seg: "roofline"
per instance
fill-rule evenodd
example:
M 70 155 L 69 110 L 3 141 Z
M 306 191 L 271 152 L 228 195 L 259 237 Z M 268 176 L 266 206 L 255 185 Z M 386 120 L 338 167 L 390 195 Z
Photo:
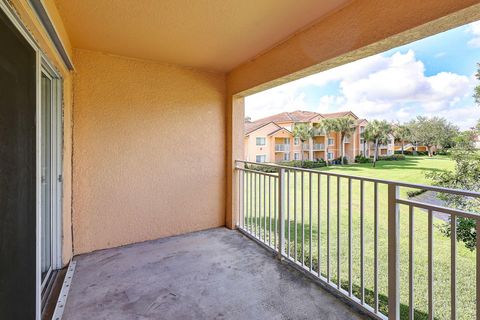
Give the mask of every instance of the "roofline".
M 283 129 L 284 130 L 285 130 L 292 135 L 294 134 L 289 130 L 283 127 L 280 127 L 280 128 L 266 135 L 268 136 L 272 135 Z
M 272 121 L 269 122 L 264 124 L 252 130 L 245 133 L 244 135 L 247 136 L 253 132 L 254 132 L 270 124 L 273 124 L 280 128 L 284 128 L 280 126 L 276 123 Z

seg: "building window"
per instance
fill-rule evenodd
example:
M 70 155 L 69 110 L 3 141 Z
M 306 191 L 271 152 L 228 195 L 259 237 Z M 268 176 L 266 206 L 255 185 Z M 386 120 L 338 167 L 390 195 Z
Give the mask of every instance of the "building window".
M 256 155 L 256 162 L 258 163 L 262 163 L 266 162 L 266 155 Z
M 290 144 L 290 139 L 288 138 L 284 138 L 284 144 L 288 144 L 286 145 Z
M 266 138 L 264 137 L 256 137 L 256 145 L 259 146 L 265 146 L 266 142 Z
M 332 160 L 334 156 L 333 153 L 329 152 L 328 151 L 327 158 L 328 160 Z
M 299 138 L 294 138 L 294 145 L 299 145 L 300 142 Z
M 334 139 L 333 138 L 329 138 L 328 141 L 328 145 L 334 145 Z
M 284 162 L 285 161 L 289 161 L 290 160 L 290 156 L 289 153 L 285 153 L 283 157 Z
M 365 127 L 360 127 L 360 133 L 364 133 L 365 129 Z
M 299 152 L 295 152 L 294 155 L 294 160 L 299 160 L 300 158 L 300 153 Z

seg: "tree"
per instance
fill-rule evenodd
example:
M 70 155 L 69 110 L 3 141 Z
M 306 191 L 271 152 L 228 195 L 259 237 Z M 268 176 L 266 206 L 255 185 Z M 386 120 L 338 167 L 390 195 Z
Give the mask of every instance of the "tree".
M 477 133 L 479 133 L 480 135 L 480 118 L 477 122 L 475 129 L 476 129 Z
M 426 174 L 427 178 L 433 180 L 434 184 L 443 187 L 480 192 L 480 156 L 476 153 L 474 149 L 463 149 L 457 146 L 453 149 L 452 156 L 456 163 L 454 171 L 433 171 Z M 469 212 L 480 213 L 480 200 L 479 198 L 443 193 L 439 193 L 438 197 L 445 202 L 446 206 Z M 476 223 L 473 219 L 457 217 L 457 240 L 462 240 L 467 248 L 474 250 L 476 246 Z M 451 237 L 451 232 L 450 223 L 446 223 L 440 229 L 446 236 Z
M 310 139 L 314 135 L 314 131 L 313 128 L 308 125 L 304 123 L 295 123 L 292 132 L 294 137 L 299 139 L 300 140 L 302 145 L 300 146 L 302 147 L 301 158 L 302 164 L 304 163 L 304 159 L 303 144 Z
M 392 131 L 391 126 L 387 121 L 383 120 L 382 121 L 376 120 L 372 120 L 374 121 L 368 123 L 366 127 L 365 126 L 364 137 L 365 141 L 374 142 L 374 153 L 373 166 L 376 167 L 376 162 L 378 158 L 378 148 L 379 144 L 384 144 L 388 143 L 389 135 Z
M 474 88 L 474 92 L 473 96 L 474 98 L 476 103 L 480 105 L 480 85 L 478 85 Z M 477 72 L 475 76 L 476 76 L 477 80 L 480 80 L 480 63 L 477 63 Z
M 325 155 L 328 155 L 328 146 L 328 142 L 330 135 L 331 132 L 336 130 L 336 124 L 335 119 L 327 118 L 326 119 L 322 119 L 320 123 L 314 125 L 314 129 L 318 132 L 324 132 L 325 136 Z M 328 156 L 327 156 L 325 160 L 328 167 Z
M 419 116 L 408 123 L 412 138 L 415 142 L 426 146 L 430 157 L 433 156 L 432 147 L 445 147 L 453 145 L 454 139 L 458 134 L 458 128 L 450 123 L 445 118 L 435 117 L 430 118 Z
M 401 144 L 401 153 L 404 154 L 404 149 L 405 141 L 406 141 L 410 140 L 411 134 L 409 127 L 406 125 L 399 124 L 395 124 L 392 128 L 392 133 L 396 142 L 400 142 Z
M 341 151 L 341 159 L 342 164 L 344 164 L 345 152 L 345 141 L 346 137 L 350 137 L 355 131 L 357 127 L 356 120 L 350 117 L 346 116 L 344 117 L 336 118 L 334 124 L 335 122 L 336 131 L 340 133 L 341 139 L 342 148 Z

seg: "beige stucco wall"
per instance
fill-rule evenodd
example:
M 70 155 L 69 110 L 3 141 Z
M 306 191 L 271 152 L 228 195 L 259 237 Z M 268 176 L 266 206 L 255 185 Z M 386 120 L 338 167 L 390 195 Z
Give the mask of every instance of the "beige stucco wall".
M 225 75 L 198 71 L 193 69 L 109 55 L 90 51 L 74 50 L 74 61 L 76 69 L 74 80 L 74 124 L 73 225 L 75 254 L 218 226 L 225 225 L 225 146 Z

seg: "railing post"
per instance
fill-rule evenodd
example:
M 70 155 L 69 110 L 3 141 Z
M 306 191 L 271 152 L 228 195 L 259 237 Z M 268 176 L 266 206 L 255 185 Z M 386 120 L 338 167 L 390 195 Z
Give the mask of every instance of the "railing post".
M 397 204 L 397 200 L 399 193 L 399 187 L 393 183 L 389 183 L 388 186 L 388 319 L 392 319 L 396 320 L 400 319 L 400 291 L 399 278 L 400 274 L 399 265 L 399 205 Z
M 285 211 L 283 198 L 285 185 L 285 169 L 281 168 L 279 170 L 278 198 L 277 196 L 278 206 L 278 220 L 279 226 L 278 230 L 279 234 L 278 237 L 279 241 L 279 245 L 278 256 L 281 260 L 285 254 L 285 223 L 284 219 L 285 215 L 284 216 Z

